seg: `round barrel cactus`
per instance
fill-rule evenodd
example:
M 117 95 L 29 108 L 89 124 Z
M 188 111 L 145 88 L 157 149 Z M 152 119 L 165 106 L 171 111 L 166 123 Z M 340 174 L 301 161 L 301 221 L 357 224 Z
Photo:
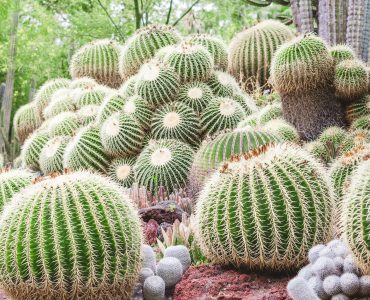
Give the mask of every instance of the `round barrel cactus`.
M 104 88 L 100 88 L 99 86 L 92 89 L 85 89 L 80 92 L 75 98 L 75 104 L 77 109 L 79 109 L 87 105 L 98 105 L 102 104 L 103 101 L 105 96 L 106 96 L 107 92 Z
M 173 27 L 165 25 L 154 24 L 139 29 L 135 33 L 125 44 L 120 57 L 120 61 L 119 65 L 120 69 L 120 73 L 124 80 L 127 80 L 128 78 L 136 73 L 144 62 L 154 57 L 157 51 L 161 48 L 178 43 L 181 38 L 179 33 Z
M 241 32 L 234 37 L 229 46 L 229 62 L 228 69 L 231 74 L 241 83 L 242 87 L 247 93 L 259 87 L 265 86 L 269 77 L 269 70 L 272 58 L 278 47 L 294 37 L 294 35 L 290 28 L 279 22 L 268 20 L 260 23 L 252 27 Z
M 131 117 L 126 115 L 122 112 L 117 112 L 107 119 L 103 124 L 100 130 L 100 134 L 101 142 L 106 153 L 112 156 L 125 156 L 134 154 L 139 153 L 143 146 L 144 132 L 138 123 L 135 119 Z
M 100 137 L 100 130 L 95 126 L 91 125 L 80 129 L 76 135 L 72 139 L 68 144 L 65 150 L 63 158 L 63 166 L 65 169 L 69 169 L 73 171 L 80 170 L 91 170 L 96 171 L 105 172 L 109 163 L 108 157 L 104 150 Z
M 62 174 L 63 170 L 63 156 L 67 145 L 72 137 L 66 136 L 57 136 L 50 139 L 41 150 L 39 161 L 40 163 L 40 168 L 42 172 L 46 175 L 57 172 Z
M 347 106 L 346 111 L 346 117 L 349 122 L 353 122 L 356 119 L 361 117 L 370 115 L 370 95 L 367 95 L 362 97 L 353 103 Z
M 215 71 L 210 77 L 207 83 L 210 87 L 212 91 L 215 96 L 225 97 L 229 97 L 240 90 L 238 84 L 233 76 L 225 72 L 219 71 Z
M 153 139 L 176 139 L 187 143 L 194 146 L 199 145 L 201 136 L 200 131 L 200 120 L 194 110 L 183 103 L 179 102 L 175 102 L 163 106 L 156 110 L 153 117 L 151 126 L 152 130 Z
M 34 131 L 42 124 L 42 120 L 36 108 L 36 104 L 33 100 L 31 103 L 21 106 L 14 115 L 13 124 L 16 135 L 22 145 L 29 135 Z
M 34 99 L 36 107 L 37 112 L 39 113 L 40 117 L 43 117 L 43 111 L 47 106 L 50 103 L 53 93 L 62 88 L 68 88 L 70 84 L 70 80 L 62 78 L 51 80 L 45 82 L 39 89 L 36 94 Z
M 276 102 L 278 103 L 269 104 L 262 108 L 259 113 L 258 119 L 258 123 L 262 125 L 272 120 L 283 117 L 282 116 L 282 106 L 280 102 Z
M 109 165 L 109 167 L 107 173 L 110 178 L 117 183 L 124 187 L 129 188 L 131 187 L 134 182 L 134 174 L 133 167 L 136 161 L 136 157 L 130 156 L 129 157 L 117 158 L 113 159 Z
M 153 106 L 161 105 L 172 101 L 176 95 L 178 91 L 180 85 L 178 76 L 172 68 L 158 62 L 154 60 L 150 62 L 145 64 L 141 67 L 137 77 L 136 84 L 136 90 L 137 94 L 147 101 Z
M 177 101 L 181 102 L 187 105 L 193 109 L 199 114 L 201 114 L 203 110 L 212 99 L 214 96 L 211 89 L 207 84 L 200 82 L 191 82 L 181 85 L 178 96 L 177 97 Z
M 63 112 L 52 118 L 48 124 L 48 130 L 51 137 L 58 136 L 73 136 L 76 132 L 79 129 L 80 125 L 79 119 L 76 113 L 70 112 Z
M 87 172 L 78 172 L 41 181 L 29 187 L 25 193 L 19 193 L 5 211 L 1 219 L 0 242 L 0 283 L 3 289 L 15 299 L 129 299 L 139 274 L 142 238 L 140 220 L 130 200 L 117 185 L 101 176 Z
M 348 60 L 355 59 L 355 54 L 352 48 L 344 44 L 339 44 L 330 48 L 329 51 L 331 55 L 334 60 L 335 65 L 336 65 L 345 60 Z
M 117 112 L 121 111 L 124 105 L 126 100 L 121 96 L 117 93 L 112 93 L 105 98 L 99 109 L 97 116 L 97 121 L 100 125 L 101 124 L 110 116 L 116 112 Z
M 152 108 L 147 101 L 146 101 L 141 97 L 137 95 L 136 95 L 128 97 L 124 103 L 122 110 L 123 111 L 125 115 L 130 116 L 136 120 L 140 125 L 143 129 L 149 129 L 153 113 L 153 109 Z
M 168 139 L 164 140 L 151 141 L 144 149 L 139 156 L 134 166 L 135 180 L 139 185 L 145 187 L 152 192 L 157 192 L 159 187 L 162 186 L 170 193 L 174 192 L 177 189 L 183 188 L 186 185 L 191 166 L 194 153 L 191 147 L 184 143 L 176 140 Z
M 122 82 L 118 67 L 119 46 L 115 41 L 107 39 L 96 40 L 87 44 L 78 50 L 73 56 L 71 60 L 70 72 L 73 79 L 86 76 L 92 78 L 100 84 L 104 84 L 115 88 L 119 86 Z
M 232 157 L 253 151 L 269 144 L 280 142 L 281 138 L 274 134 L 265 131 L 248 129 L 249 130 L 237 130 L 233 132 L 229 132 L 218 135 L 214 140 L 205 141 L 195 155 L 194 158 L 191 175 L 192 182 L 195 187 L 200 187 L 204 182 L 214 171 L 218 169 L 223 162 L 232 159 Z
M 352 130 L 359 130 L 357 129 L 364 130 L 369 130 L 370 132 L 370 113 L 369 115 L 361 117 L 353 121 L 350 128 Z
M 255 112 L 240 121 L 237 126 L 237 129 L 244 128 L 253 128 L 257 127 L 258 123 L 258 112 Z
M 237 92 L 232 95 L 231 98 L 240 104 L 244 110 L 245 111 L 246 115 L 250 115 L 258 110 L 254 99 L 249 95 L 245 94 L 246 93 L 239 91 L 241 92 Z
M 15 194 L 27 186 L 31 185 L 32 181 L 35 176 L 34 174 L 26 170 L 19 170 L 15 169 L 13 170 L 4 170 L 0 172 L 0 212 L 2 212 L 5 205 L 12 199 Z
M 220 131 L 227 129 L 231 129 L 235 128 L 242 119 L 246 117 L 246 113 L 240 104 L 231 98 L 227 97 L 219 97 L 213 99 L 206 107 L 203 111 L 201 118 L 201 124 L 203 133 L 208 134 L 213 134 Z
M 124 97 L 127 97 L 134 96 L 136 92 L 135 89 L 137 79 L 137 75 L 133 75 L 124 82 L 121 86 L 118 91 L 118 93 Z
M 194 81 L 204 81 L 208 80 L 213 71 L 214 65 L 213 60 L 211 55 L 203 46 L 197 45 L 187 41 L 184 41 L 167 54 L 164 58 L 164 62 L 172 67 L 178 75 L 182 83 Z
M 368 89 L 368 79 L 367 72 L 365 66 L 361 61 L 357 60 L 344 60 L 337 65 L 335 69 L 335 76 L 334 81 L 335 91 L 336 95 L 344 101 L 348 101 L 351 102 L 362 96 L 367 93 Z
M 69 86 L 70 89 L 89 89 L 93 88 L 98 85 L 96 81 L 92 78 L 88 77 L 82 77 L 72 80 Z
M 211 55 L 213 59 L 215 68 L 222 71 L 226 71 L 228 64 L 228 58 L 227 47 L 224 41 L 217 37 L 211 35 L 205 34 L 197 34 L 189 37 L 188 40 L 194 44 L 198 44 L 206 48 Z
M 370 270 L 370 245 L 367 234 L 370 230 L 368 221 L 370 217 L 368 208 L 370 205 L 370 159 L 361 164 L 351 178 L 351 183 L 348 192 L 345 196 L 344 203 L 344 207 L 342 217 L 344 237 L 348 246 L 357 265 L 364 274 L 369 274 Z
M 98 112 L 100 108 L 100 106 L 96 105 L 88 105 L 81 107 L 77 112 L 76 110 L 76 114 L 81 125 L 82 126 L 86 126 L 92 123 L 96 120 Z
M 277 134 L 283 141 L 294 142 L 298 142 L 300 139 L 299 135 L 295 127 L 290 124 L 283 119 L 279 118 L 277 118 L 269 121 L 262 126 L 262 129 L 268 132 L 271 132 Z
M 196 225 L 196 231 L 199 243 L 206 257 L 214 263 L 229 264 L 263 270 L 288 270 L 298 268 L 306 262 L 308 250 L 314 245 L 327 242 L 331 237 L 331 232 L 333 209 L 333 193 L 325 169 L 305 151 L 297 146 L 285 144 L 280 145 L 263 147 L 235 158 L 231 162 L 226 162 L 222 168 L 212 176 L 200 194 L 197 204 Z
M 43 117 L 46 119 L 52 118 L 61 113 L 70 111 L 72 112 L 76 110 L 76 105 L 75 107 L 73 92 L 71 89 L 67 88 L 62 88 L 58 90 L 51 96 L 51 98 L 50 103 L 47 105 L 43 111 Z
M 43 130 L 38 130 L 28 137 L 23 146 L 21 152 L 22 161 L 24 165 L 30 169 L 35 171 L 39 170 L 40 165 L 39 164 L 39 160 L 41 151 L 49 139 L 50 137 L 47 131 Z

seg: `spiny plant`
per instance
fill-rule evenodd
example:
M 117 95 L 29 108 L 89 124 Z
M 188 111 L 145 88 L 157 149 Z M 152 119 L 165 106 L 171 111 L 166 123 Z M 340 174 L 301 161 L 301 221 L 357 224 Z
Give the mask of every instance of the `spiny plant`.
M 181 38 L 179 33 L 173 27 L 165 25 L 150 25 L 137 30 L 135 33 L 126 43 L 121 53 L 119 66 L 120 68 L 120 73 L 123 79 L 126 80 L 138 71 L 143 63 L 154 57 L 154 56 L 159 49 L 169 45 L 177 44 Z
M 326 146 L 318 140 L 314 140 L 303 145 L 303 148 L 308 151 L 311 155 L 317 159 L 318 161 L 323 162 L 327 164 L 331 162 L 333 159 L 333 158 L 327 150 Z
M 341 104 L 336 98 L 332 87 L 334 75 L 334 64 L 325 42 L 318 37 L 311 35 L 300 36 L 289 42 L 281 46 L 275 53 L 271 68 L 271 80 L 275 88 L 281 96 L 283 115 L 285 119 L 296 127 L 302 139 L 307 140 L 315 140 L 326 127 L 337 126 L 341 127 L 345 125 L 343 110 Z
M 112 156 L 126 156 L 138 153 L 142 149 L 143 145 L 144 132 L 139 124 L 135 119 L 130 116 L 125 115 L 123 112 L 117 112 L 108 118 L 103 124 L 100 130 L 100 134 L 101 142 L 106 153 Z
M 107 155 L 103 147 L 100 137 L 100 131 L 98 127 L 90 125 L 83 128 L 81 128 L 68 144 L 65 150 L 63 158 L 63 168 L 69 169 L 73 171 L 80 170 L 89 170 L 96 171 L 105 172 L 109 164 L 109 160 Z
M 5 291 L 14 299 L 43 299 L 47 300 L 58 299 L 129 299 L 139 274 L 142 238 L 140 220 L 130 200 L 117 185 L 102 176 L 87 172 L 78 172 L 40 181 L 28 188 L 26 192 L 17 194 L 11 205 L 7 206 L 1 219 L 0 242 L 0 282 Z
M 176 95 L 178 91 L 180 83 L 179 78 L 174 69 L 163 64 L 155 60 L 152 60 L 141 67 L 137 77 L 135 89 L 137 94 L 147 101 L 153 106 L 161 105 L 172 101 Z
M 76 112 L 79 122 L 81 125 L 82 126 L 86 126 L 90 124 L 91 123 L 95 122 L 100 106 L 96 105 L 87 105 L 85 106 L 84 106 L 77 111 Z
M 0 211 L 2 212 L 5 205 L 10 202 L 13 196 L 27 186 L 31 185 L 32 181 L 35 176 L 34 174 L 26 170 L 20 170 L 14 169 L 12 170 L 2 170 L 0 173 Z
M 169 193 L 173 192 L 177 189 L 184 188 L 187 182 L 188 174 L 190 170 L 194 153 L 191 147 L 180 141 L 170 139 L 151 141 L 144 149 L 138 157 L 134 167 L 135 181 L 138 182 L 139 186 L 143 186 L 152 192 L 157 192 L 160 186 L 164 186 Z
M 27 104 L 20 107 L 14 115 L 13 124 L 16 135 L 22 145 L 29 135 L 33 132 L 42 124 L 42 120 L 36 108 L 36 102 L 32 102 Z
M 353 102 L 353 101 L 367 93 L 368 89 L 368 78 L 365 66 L 361 61 L 357 60 L 344 60 L 337 65 L 335 69 L 335 77 L 334 81 L 335 91 L 336 95 L 344 102 Z
M 156 53 L 154 57 L 157 60 L 162 63 L 163 63 L 165 58 L 167 54 L 173 51 L 173 50 L 176 46 L 176 44 L 173 44 L 159 49 Z
M 350 60 L 355 59 L 355 54 L 352 48 L 344 44 L 339 44 L 334 46 L 329 49 L 330 54 L 334 60 L 335 65 L 337 65 L 341 62 L 345 60 Z
M 262 125 L 272 120 L 283 117 L 282 116 L 282 106 L 280 102 L 276 102 L 278 103 L 269 104 L 262 108 L 259 113 L 258 119 L 258 123 Z
M 70 112 L 64 112 L 59 114 L 51 119 L 48 125 L 48 131 L 51 137 L 60 136 L 73 136 L 80 127 L 79 119 L 76 113 Z
M 214 95 L 216 96 L 225 97 L 229 97 L 240 90 L 238 84 L 233 76 L 225 72 L 219 71 L 215 71 L 210 77 L 207 83 L 211 88 Z
M 232 95 L 231 98 L 240 104 L 244 110 L 247 116 L 257 111 L 258 109 L 256 105 L 255 100 L 250 96 L 240 91 L 241 92 L 237 92 Z
M 260 23 L 252 27 L 241 32 L 234 37 L 229 46 L 229 62 L 228 69 L 231 74 L 241 83 L 242 87 L 247 93 L 261 87 L 265 86 L 269 77 L 269 70 L 272 58 L 278 47 L 295 36 L 294 35 L 290 28 L 279 22 L 268 20 Z
M 181 85 L 178 96 L 177 97 L 177 101 L 181 102 L 187 105 L 200 115 L 204 109 L 214 96 L 211 89 L 207 84 L 200 82 L 190 82 L 185 84 Z
M 257 127 L 258 123 L 258 112 L 256 112 L 249 115 L 243 119 L 238 123 L 237 128 L 253 128 Z
M 200 131 L 200 120 L 194 110 L 183 103 L 179 102 L 175 102 L 163 106 L 156 110 L 152 119 L 151 130 L 154 139 L 176 139 L 197 147 L 199 145 L 201 136 Z
M 63 172 L 63 156 L 67 145 L 72 138 L 68 136 L 57 136 L 50 139 L 41 150 L 39 161 L 40 163 L 40 168 L 42 172 L 46 175 L 51 174 L 56 172 L 61 173 Z
M 99 109 L 97 116 L 97 121 L 100 125 L 101 124 L 110 116 L 116 112 L 117 112 L 121 111 L 125 103 L 126 99 L 117 93 L 112 93 L 105 98 Z
M 131 96 L 125 100 L 122 110 L 123 111 L 125 115 L 130 116 L 136 120 L 143 129 L 149 129 L 152 117 L 153 111 L 152 107 L 151 107 L 147 101 L 146 101 L 141 97 L 137 95 L 133 95 L 135 96 Z
M 247 129 L 249 130 L 239 130 L 220 134 L 212 140 L 204 141 L 200 148 L 195 155 L 190 178 L 191 178 L 194 188 L 200 187 L 211 174 L 221 166 L 222 162 L 230 160 L 233 157 L 256 150 L 271 143 L 281 142 L 281 138 L 272 133 L 259 130 Z
M 104 84 L 116 88 L 123 82 L 118 70 L 118 56 L 120 51 L 119 46 L 114 40 L 105 39 L 92 41 L 81 48 L 73 55 L 71 61 L 70 72 L 73 79 L 87 76 L 92 78 L 100 84 Z
M 222 71 L 226 71 L 228 64 L 228 58 L 227 47 L 224 41 L 217 37 L 211 35 L 205 34 L 197 34 L 189 37 L 188 40 L 194 44 L 198 44 L 206 48 L 211 55 L 213 59 L 215 68 Z
M 43 111 L 43 115 L 44 119 L 49 119 L 53 117 L 54 117 L 63 112 L 68 112 L 68 111 L 72 112 L 76 110 L 74 99 L 73 91 L 68 88 L 62 88 L 58 90 L 51 96 L 51 98 L 50 103 L 47 105 Z
M 269 121 L 262 126 L 262 129 L 268 132 L 271 132 L 277 134 L 283 141 L 294 142 L 299 142 L 300 138 L 298 133 L 296 129 L 290 124 L 283 119 L 279 118 L 277 118 Z
M 88 77 L 80 77 L 71 81 L 71 82 L 69 86 L 70 89 L 89 89 L 93 88 L 99 84 L 92 78 Z
M 184 41 L 170 51 L 164 58 L 164 63 L 172 67 L 178 75 L 182 83 L 194 81 L 205 81 L 209 78 L 213 71 L 214 65 L 212 57 L 210 53 L 202 46 L 192 43 L 188 41 Z
M 133 167 L 136 161 L 136 157 L 132 156 L 128 156 L 130 157 L 117 158 L 113 159 L 109 165 L 109 167 L 107 173 L 110 178 L 117 183 L 124 187 L 129 188 L 131 187 L 134 182 L 134 174 Z
M 40 169 L 39 160 L 41 151 L 49 139 L 49 135 L 47 131 L 43 130 L 37 130 L 31 135 L 27 139 L 22 147 L 21 154 L 23 165 L 27 167 L 32 170 L 38 171 Z
M 361 117 L 353 121 L 350 128 L 352 130 L 358 130 L 356 129 L 366 130 L 370 131 L 370 113 L 369 115 Z
M 58 78 L 58 79 L 49 80 L 44 83 L 39 89 L 36 94 L 34 99 L 36 107 L 37 112 L 39 113 L 40 117 L 44 117 L 42 115 L 43 111 L 50 102 L 53 94 L 55 92 L 59 89 L 64 88 L 68 88 L 70 84 L 70 80 L 62 78 Z
M 230 162 L 226 163 L 221 170 L 213 175 L 200 194 L 197 205 L 196 228 L 199 243 L 206 257 L 215 263 L 230 264 L 263 270 L 286 270 L 295 269 L 306 262 L 308 250 L 314 245 L 327 241 L 331 236 L 333 204 L 333 193 L 325 169 L 305 151 L 298 146 L 286 144 L 281 144 L 274 146 L 267 146 L 235 158 Z
M 349 122 L 353 122 L 356 119 L 361 117 L 370 115 L 370 95 L 367 95 L 360 98 L 360 99 L 353 103 L 347 106 L 346 111 L 346 117 Z
M 75 98 L 75 104 L 77 109 L 79 109 L 87 105 L 101 105 L 104 99 L 104 98 L 107 94 L 107 90 L 101 87 L 98 86 L 92 89 L 85 89 L 78 93 Z
M 118 91 L 118 92 L 121 96 L 125 98 L 126 97 L 134 96 L 136 92 L 135 89 L 137 79 L 137 75 L 132 75 L 134 76 L 129 77 L 121 86 Z
M 363 273 L 369 274 L 370 270 L 370 254 L 369 250 L 370 248 L 369 241 L 367 237 L 367 233 L 369 230 L 369 224 L 366 220 L 370 218 L 368 208 L 370 204 L 370 159 L 361 164 L 351 178 L 351 182 L 348 193 L 346 193 L 344 201 L 344 207 L 342 217 L 343 226 L 342 227 L 345 239 L 355 261 Z
M 212 99 L 208 104 L 204 110 L 201 119 L 201 124 L 203 133 L 208 134 L 213 134 L 222 130 L 227 129 L 231 129 L 235 128 L 240 121 L 247 116 L 244 110 L 240 104 L 231 98 L 225 97 L 220 97 Z

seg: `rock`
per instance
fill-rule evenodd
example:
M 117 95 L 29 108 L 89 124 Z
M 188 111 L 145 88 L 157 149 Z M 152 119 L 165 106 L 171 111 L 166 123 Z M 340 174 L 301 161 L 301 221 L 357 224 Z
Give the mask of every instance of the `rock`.
M 172 224 L 174 223 L 176 219 L 180 221 L 182 220 L 182 216 L 185 212 L 179 207 L 175 201 L 160 201 L 157 205 L 147 208 L 139 209 L 139 214 L 144 222 L 148 222 L 151 219 L 155 220 L 159 224 L 164 222 Z

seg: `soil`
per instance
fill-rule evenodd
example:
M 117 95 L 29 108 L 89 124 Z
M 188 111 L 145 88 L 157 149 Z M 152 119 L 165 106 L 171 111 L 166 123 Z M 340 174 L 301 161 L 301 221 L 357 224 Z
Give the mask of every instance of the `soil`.
M 287 294 L 286 289 L 287 282 L 294 276 L 284 275 L 276 275 L 239 271 L 231 269 L 226 269 L 219 266 L 201 266 L 197 267 L 191 266 L 184 275 L 182 279 L 176 286 L 173 300 L 215 300 L 281 300 L 290 299 Z

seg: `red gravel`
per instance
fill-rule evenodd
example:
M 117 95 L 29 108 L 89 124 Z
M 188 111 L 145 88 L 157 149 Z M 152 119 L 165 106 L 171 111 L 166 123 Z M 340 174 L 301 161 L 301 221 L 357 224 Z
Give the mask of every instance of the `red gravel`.
M 286 292 L 286 286 L 291 276 L 271 275 L 237 271 L 232 269 L 226 269 L 219 266 L 200 266 L 198 267 L 190 267 L 181 280 L 176 286 L 174 296 L 174 300 L 211 300 L 215 299 L 220 300 L 281 300 L 290 299 Z

